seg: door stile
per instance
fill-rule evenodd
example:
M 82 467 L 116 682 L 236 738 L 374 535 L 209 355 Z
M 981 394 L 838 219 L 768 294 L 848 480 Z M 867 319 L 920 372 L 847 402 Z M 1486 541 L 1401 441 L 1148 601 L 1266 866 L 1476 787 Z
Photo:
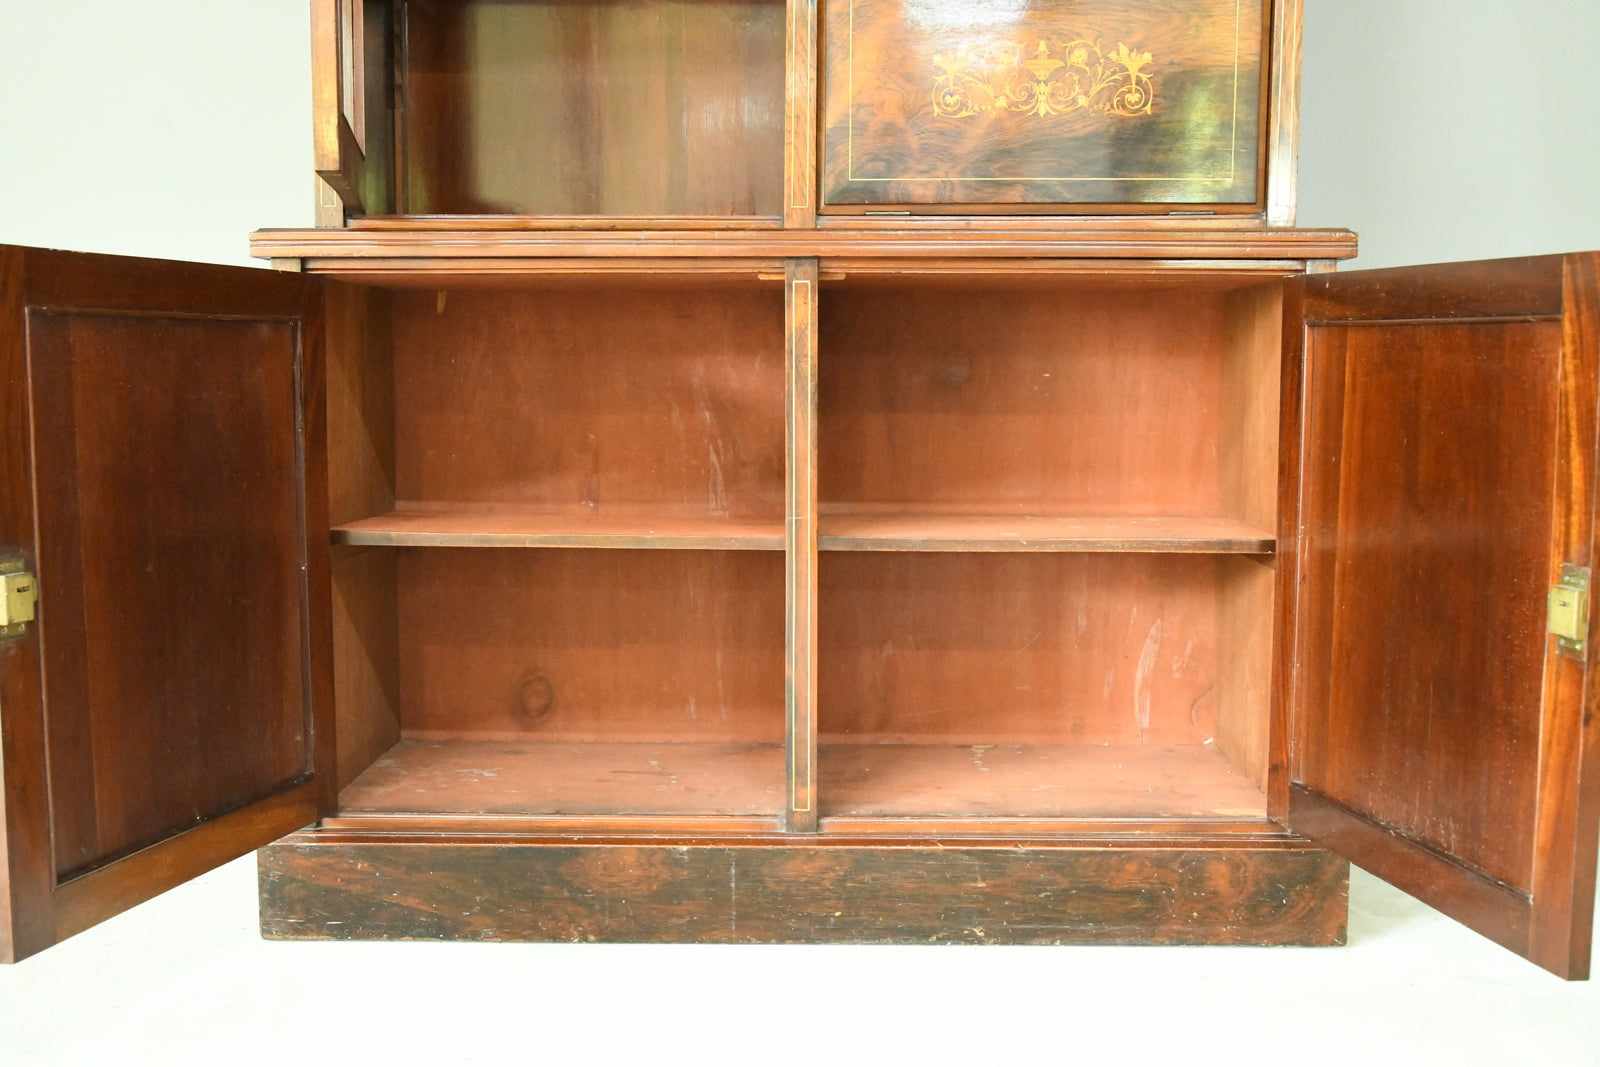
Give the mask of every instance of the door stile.
M 815 197 L 817 156 L 817 17 L 817 0 L 788 0 L 786 43 L 785 201 L 784 222 L 785 228 L 812 228 L 816 221 Z
M 816 660 L 818 591 L 816 433 L 817 391 L 817 309 L 818 261 L 814 259 L 788 260 L 785 269 L 786 341 L 786 459 L 787 505 L 786 528 L 786 741 L 788 757 L 786 830 L 813 833 L 818 827 L 816 776 L 817 750 Z
M 12 698 L 0 705 L 0 863 L 0 962 L 12 962 L 46 948 L 54 942 L 51 914 L 54 862 L 50 843 L 45 718 L 36 712 L 43 705 L 43 683 L 36 643 L 43 641 L 37 622 L 25 636 L 0 642 L 0 690 Z M 24 251 L 16 247 L 0 247 L 0 408 L 0 432 L 3 436 L 0 495 L 8 504 L 0 510 L 0 545 L 23 549 L 28 566 L 37 569 L 33 486 L 32 409 L 27 360 Z M 39 612 L 49 612 L 49 598 L 41 598 Z
M 1555 636 L 1549 636 L 1539 763 L 1552 787 L 1542 790 L 1536 818 L 1532 895 L 1537 905 L 1531 914 L 1528 957 L 1535 963 L 1566 977 L 1585 977 L 1589 971 L 1593 916 L 1589 903 L 1593 898 L 1600 831 L 1600 791 L 1592 786 L 1600 777 L 1600 722 L 1596 722 L 1600 688 L 1590 669 L 1596 631 L 1591 610 L 1587 652 L 1581 660 L 1557 653 Z M 1600 431 L 1597 427 L 1597 385 L 1600 381 L 1600 255 L 1567 256 L 1563 272 L 1563 362 L 1560 389 L 1560 447 L 1557 477 L 1557 513 L 1553 522 L 1550 585 L 1556 585 L 1563 562 L 1593 569 L 1600 556 L 1596 541 L 1596 459 L 1600 454 Z M 1581 716 L 1561 713 L 1581 705 Z

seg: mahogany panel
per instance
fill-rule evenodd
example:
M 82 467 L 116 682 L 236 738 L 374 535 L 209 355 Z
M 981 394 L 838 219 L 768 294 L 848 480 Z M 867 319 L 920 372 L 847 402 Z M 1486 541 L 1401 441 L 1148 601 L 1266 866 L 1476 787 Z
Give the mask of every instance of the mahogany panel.
M 1592 568 L 1595 556 L 1596 383 L 1600 378 L 1600 256 L 1589 254 L 1320 277 L 1292 287 L 1284 338 L 1300 355 L 1285 386 L 1304 395 L 1303 434 L 1286 436 L 1286 542 L 1280 592 L 1295 621 L 1292 640 L 1281 643 L 1276 675 L 1289 712 L 1291 793 L 1273 800 L 1290 827 L 1359 860 L 1374 872 L 1560 975 L 1580 978 L 1588 973 L 1600 790 L 1596 790 L 1596 695 L 1591 652 L 1564 653 L 1546 630 L 1545 594 L 1566 564 Z
M 332 755 L 327 582 L 323 325 L 316 281 L 277 272 L 0 247 L 0 377 L 6 382 L 0 543 L 20 549 L 39 582 L 38 618 L 0 648 L 0 746 L 5 817 L 0 959 L 21 958 L 316 817 Z
M 1308 454 L 1313 457 L 1302 520 L 1308 536 L 1300 611 L 1317 636 L 1302 664 L 1305 699 L 1298 707 L 1294 780 L 1516 888 L 1531 888 L 1545 663 L 1544 594 L 1550 581 L 1562 334 L 1559 323 L 1438 323 L 1383 327 L 1313 326 L 1310 395 L 1328 398 L 1310 411 Z
M 571 743 L 536 741 L 410 741 L 395 745 L 340 794 L 341 816 L 383 813 L 666 815 L 774 815 L 784 808 L 785 754 L 781 744 Z
M 828 744 L 820 750 L 821 794 L 823 816 L 974 816 L 1056 818 L 1264 817 L 1266 796 L 1213 745 L 1050 745 Z
M 1530 893 L 1484 877 L 1479 871 L 1451 862 L 1445 854 L 1396 837 L 1390 828 L 1296 782 L 1290 789 L 1290 812 L 1296 828 L 1365 869 L 1379 870 L 1387 880 L 1407 884 L 1427 884 L 1430 903 L 1498 943 L 1525 956 L 1528 951 L 1532 909 Z
M 61 878 L 153 843 L 209 817 L 258 799 L 311 772 L 299 439 L 299 333 L 293 322 L 40 309 L 29 314 L 29 349 L 38 426 L 39 569 L 52 609 L 70 621 L 44 649 L 54 861 Z M 218 635 L 251 634 L 251 641 L 218 640 Z
M 781 744 L 784 736 L 784 560 L 777 552 L 634 551 L 400 548 L 398 595 L 401 711 L 404 734 L 413 738 Z
M 1224 505 L 1249 506 L 1242 493 L 1223 495 L 1222 453 L 1236 455 L 1276 424 L 1272 405 L 1252 405 L 1247 415 L 1234 413 L 1246 395 L 1223 369 L 1248 357 L 1233 353 L 1238 332 L 1226 292 L 1184 289 L 1175 280 L 1166 290 L 1079 283 L 1054 287 L 1020 284 L 1014 287 L 942 285 L 933 289 L 842 286 L 828 293 L 821 321 L 821 493 L 826 504 L 879 505 L 1022 516 L 1218 516 Z M 1223 430 L 1248 440 L 1223 446 Z
M 1328 853 L 1291 843 L 1201 847 L 1128 843 L 1070 846 L 1000 840 L 989 843 L 925 840 L 872 844 L 767 837 L 736 843 L 537 839 L 449 844 L 423 837 L 304 834 L 277 843 L 260 853 L 262 935 L 275 939 L 383 939 L 588 942 L 1342 945 L 1347 911 L 1347 864 Z
M 515 0 L 412 0 L 406 6 L 402 68 L 404 169 L 401 211 L 409 213 L 456 214 L 784 215 L 786 5 L 776 0 Z
M 1177 745 L 1206 743 L 1215 733 L 1219 661 L 1234 653 L 1218 645 L 1218 604 L 1226 574 L 1215 557 L 1119 554 L 828 553 L 820 558 L 819 723 L 825 742 L 1071 745 Z M 1267 716 L 1265 705 L 1234 714 Z
M 678 287 L 399 291 L 392 294 L 398 498 L 417 504 L 489 504 L 606 515 L 614 510 L 635 518 L 644 512 L 726 519 L 781 521 L 784 511 L 784 313 L 781 293 L 752 287 L 704 289 Z
M 1190 204 L 1254 211 L 1261 208 L 1267 71 L 1264 57 L 1270 11 L 1260 0 L 1088 0 L 1070 5 L 928 4 L 902 0 L 839 0 L 826 6 L 823 202 L 828 205 L 908 204 L 974 210 L 976 205 L 1116 205 Z

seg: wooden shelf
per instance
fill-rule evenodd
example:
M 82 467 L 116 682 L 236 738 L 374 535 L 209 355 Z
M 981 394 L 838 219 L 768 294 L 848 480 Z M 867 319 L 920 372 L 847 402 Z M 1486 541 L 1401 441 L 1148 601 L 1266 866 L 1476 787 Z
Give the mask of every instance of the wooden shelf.
M 340 792 L 340 813 L 347 815 L 390 813 L 628 815 L 772 815 L 782 810 L 785 779 L 783 747 L 771 744 L 678 744 L 533 742 L 527 741 L 403 740 Z
M 1266 796 L 1213 745 L 1045 745 L 823 744 L 819 751 L 822 816 L 883 817 L 1022 817 L 1051 818 L 1262 817 L 1266 811 Z
M 700 516 L 668 516 L 610 512 L 603 514 L 576 511 L 524 510 L 403 504 L 390 513 L 336 526 L 332 531 L 335 544 L 436 547 L 525 547 L 635 549 L 784 550 L 785 544 L 783 520 L 724 519 Z
M 1156 516 L 1054 516 L 946 514 L 852 509 L 825 509 L 818 522 L 819 550 L 922 552 L 1109 552 L 1273 554 L 1276 542 L 1272 532 L 1237 520 L 1218 517 Z

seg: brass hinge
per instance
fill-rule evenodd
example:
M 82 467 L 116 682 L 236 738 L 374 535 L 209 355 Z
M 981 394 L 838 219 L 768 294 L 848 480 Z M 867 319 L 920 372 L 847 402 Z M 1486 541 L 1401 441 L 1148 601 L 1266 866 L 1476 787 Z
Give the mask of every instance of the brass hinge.
M 19 553 L 0 557 L 0 638 L 20 637 L 26 633 L 28 623 L 34 620 L 37 600 L 37 584 L 33 575 L 27 571 L 25 562 Z
M 1547 632 L 1556 636 L 1559 652 L 1582 660 L 1586 655 L 1586 642 L 1589 618 L 1589 595 L 1591 576 L 1590 569 L 1571 565 L 1563 565 L 1559 583 L 1549 591 Z

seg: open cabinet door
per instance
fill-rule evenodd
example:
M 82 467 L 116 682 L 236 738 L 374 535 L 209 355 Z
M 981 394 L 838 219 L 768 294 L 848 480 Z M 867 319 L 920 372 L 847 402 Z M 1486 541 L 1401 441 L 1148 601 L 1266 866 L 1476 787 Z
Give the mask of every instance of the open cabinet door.
M 0 567 L 27 576 L 4 597 L 8 627 L 0 642 L 0 960 L 17 960 L 316 819 L 322 811 L 333 732 L 318 721 L 330 705 L 321 305 L 316 279 L 289 273 L 0 247 Z
M 1285 310 L 1288 369 L 1280 594 L 1293 625 L 1280 664 L 1289 730 L 1287 795 L 1274 798 L 1290 827 L 1559 975 L 1587 976 L 1600 808 L 1600 752 L 1587 584 L 1594 562 L 1599 256 L 1592 254 L 1319 276 L 1292 283 Z
M 392 27 L 389 3 L 372 0 L 311 0 L 314 161 L 316 173 L 339 200 L 319 199 L 319 226 L 342 226 L 345 215 L 380 214 L 392 211 L 392 182 L 388 164 L 392 161 L 392 116 L 389 88 L 392 77 Z

